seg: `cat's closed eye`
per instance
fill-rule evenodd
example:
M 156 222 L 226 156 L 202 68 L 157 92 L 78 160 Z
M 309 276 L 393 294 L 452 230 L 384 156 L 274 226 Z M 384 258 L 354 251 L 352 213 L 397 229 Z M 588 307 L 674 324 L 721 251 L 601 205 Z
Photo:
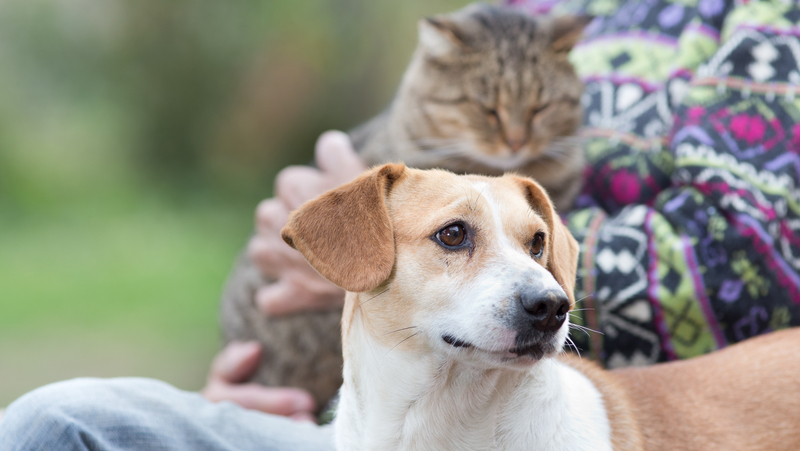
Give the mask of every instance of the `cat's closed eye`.
M 482 107 L 484 113 L 492 124 L 496 125 L 500 123 L 500 118 L 498 113 L 496 109 L 492 108 L 490 108 Z
M 548 109 L 552 106 L 552 103 L 548 102 L 543 104 L 542 104 L 534 108 L 532 114 L 534 116 L 536 116 Z

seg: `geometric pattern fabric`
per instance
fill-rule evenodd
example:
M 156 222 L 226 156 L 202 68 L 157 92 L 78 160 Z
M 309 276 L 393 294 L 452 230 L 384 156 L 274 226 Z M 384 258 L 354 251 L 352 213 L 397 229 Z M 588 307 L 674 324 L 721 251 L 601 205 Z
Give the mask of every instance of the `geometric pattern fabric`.
M 800 7 L 796 2 L 700 0 L 572 1 L 518 0 L 506 2 L 536 14 L 591 14 L 595 18 L 570 56 L 585 84 L 583 132 L 588 162 L 584 193 L 564 219 L 581 245 L 576 308 L 571 322 L 599 333 L 574 329 L 571 336 L 582 350 L 612 368 L 692 357 L 769 331 L 800 325 Z

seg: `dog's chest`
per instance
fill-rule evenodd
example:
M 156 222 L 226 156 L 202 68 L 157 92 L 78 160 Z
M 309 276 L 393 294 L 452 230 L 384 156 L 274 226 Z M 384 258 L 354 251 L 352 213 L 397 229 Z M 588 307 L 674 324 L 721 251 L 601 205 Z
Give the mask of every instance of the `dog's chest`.
M 601 395 L 591 382 L 582 374 L 572 368 L 554 361 L 547 361 L 543 366 L 534 379 L 530 379 L 514 398 L 501 411 L 495 436 L 496 442 L 493 449 L 502 450 L 517 449 L 551 451 L 600 451 L 611 450 L 611 429 Z
M 552 360 L 540 361 L 534 374 L 521 378 L 519 372 L 509 373 L 501 372 L 482 379 L 469 377 L 462 371 L 461 378 L 444 385 L 429 381 L 427 388 L 407 386 L 398 380 L 392 393 L 397 396 L 405 389 L 418 395 L 406 397 L 383 397 L 377 393 L 367 394 L 369 383 L 362 378 L 360 400 L 354 392 L 343 390 L 342 420 L 351 415 L 360 417 L 346 432 L 344 427 L 338 431 L 347 435 L 352 446 L 343 449 L 387 449 L 410 450 L 448 449 L 457 450 L 497 450 L 598 451 L 611 450 L 610 427 L 600 394 L 588 379 L 576 370 Z M 400 363 L 390 357 L 383 360 L 386 368 Z M 391 373 L 382 373 L 380 379 L 391 380 Z M 402 376 L 403 370 L 395 366 L 395 376 Z

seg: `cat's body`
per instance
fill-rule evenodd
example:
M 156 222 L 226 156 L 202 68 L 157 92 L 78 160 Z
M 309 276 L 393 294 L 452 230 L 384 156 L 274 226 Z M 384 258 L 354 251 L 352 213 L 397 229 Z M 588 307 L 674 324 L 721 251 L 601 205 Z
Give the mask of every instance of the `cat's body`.
M 350 133 L 354 148 L 368 165 L 399 161 L 418 168 L 444 168 L 455 172 L 499 175 L 510 170 L 535 178 L 548 192 L 559 210 L 568 209 L 579 190 L 584 163 L 582 150 L 574 135 L 581 121 L 580 98 L 582 86 L 566 56 L 589 19 L 572 17 L 550 20 L 537 19 L 516 11 L 483 5 L 474 5 L 451 14 L 420 21 L 420 42 L 391 105 L 381 114 Z M 341 384 L 341 346 L 339 326 L 341 311 L 311 312 L 276 318 L 267 318 L 256 307 L 254 300 L 256 290 L 268 282 L 243 254 L 229 279 L 222 299 L 221 318 L 225 342 L 240 340 L 258 340 L 264 347 L 261 365 L 253 380 L 269 386 L 295 386 L 310 390 L 321 406 L 328 402 Z

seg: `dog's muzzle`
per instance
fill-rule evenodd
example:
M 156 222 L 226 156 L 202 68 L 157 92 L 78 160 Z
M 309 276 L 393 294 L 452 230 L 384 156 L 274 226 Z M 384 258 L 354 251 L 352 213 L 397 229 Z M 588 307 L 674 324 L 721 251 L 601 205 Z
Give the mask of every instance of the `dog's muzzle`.
M 526 290 L 521 290 L 518 297 L 524 312 L 530 322 L 530 326 L 539 331 L 544 333 L 557 331 L 564 323 L 570 307 L 569 301 L 565 294 L 556 290 L 543 291 L 531 288 Z
M 563 291 L 554 289 L 544 290 L 534 286 L 527 286 L 520 289 L 515 297 L 516 304 L 515 313 L 510 321 L 511 328 L 517 331 L 515 347 L 509 351 L 520 355 L 527 355 L 537 360 L 548 354 L 555 352 L 557 347 L 556 340 L 556 335 L 565 322 L 570 308 L 569 300 Z

